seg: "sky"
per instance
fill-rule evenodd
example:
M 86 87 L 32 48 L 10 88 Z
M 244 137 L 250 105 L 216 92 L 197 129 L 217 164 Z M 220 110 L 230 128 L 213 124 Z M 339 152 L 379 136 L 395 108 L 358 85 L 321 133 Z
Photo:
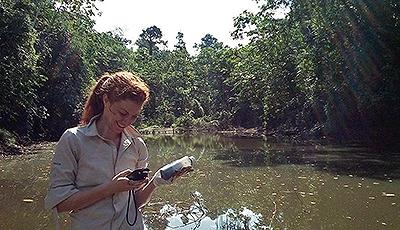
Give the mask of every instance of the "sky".
M 253 12 L 257 12 L 257 4 L 252 0 L 139 0 L 105 0 L 96 4 L 102 14 L 94 18 L 96 22 L 95 29 L 100 32 L 112 31 L 119 27 L 122 30 L 124 37 L 134 42 L 138 39 L 143 30 L 154 25 L 160 28 L 163 34 L 163 39 L 168 41 L 168 48 L 171 50 L 176 43 L 176 36 L 178 32 L 183 32 L 184 38 L 188 51 L 193 54 L 194 50 L 193 45 L 200 42 L 205 35 L 209 33 L 225 44 L 234 47 L 239 43 L 246 43 L 246 41 L 234 41 L 229 34 L 234 31 L 233 18 L 240 15 L 245 9 Z

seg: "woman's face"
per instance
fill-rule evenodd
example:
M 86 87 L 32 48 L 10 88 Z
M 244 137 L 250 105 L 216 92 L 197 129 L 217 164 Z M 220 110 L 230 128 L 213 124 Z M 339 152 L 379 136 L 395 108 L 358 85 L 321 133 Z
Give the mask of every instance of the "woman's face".
M 129 99 L 114 101 L 116 102 L 110 102 L 107 97 L 103 100 L 104 104 L 103 116 L 105 116 L 107 122 L 109 127 L 113 132 L 120 133 L 127 127 L 135 122 L 140 113 L 142 109 L 142 104 Z

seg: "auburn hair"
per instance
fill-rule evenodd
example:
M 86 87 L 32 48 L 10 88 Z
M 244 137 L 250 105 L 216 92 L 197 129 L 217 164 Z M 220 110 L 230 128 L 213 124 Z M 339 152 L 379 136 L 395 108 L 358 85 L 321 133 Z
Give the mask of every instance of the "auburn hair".
M 106 73 L 102 75 L 96 83 L 90 90 L 85 105 L 84 109 L 81 116 L 80 123 L 82 125 L 88 124 L 92 117 L 103 112 L 104 107 L 103 100 L 103 96 L 107 95 L 111 102 L 128 99 L 136 102 L 141 104 L 145 104 L 149 99 L 149 87 L 143 80 L 129 72 L 123 71 L 112 73 Z

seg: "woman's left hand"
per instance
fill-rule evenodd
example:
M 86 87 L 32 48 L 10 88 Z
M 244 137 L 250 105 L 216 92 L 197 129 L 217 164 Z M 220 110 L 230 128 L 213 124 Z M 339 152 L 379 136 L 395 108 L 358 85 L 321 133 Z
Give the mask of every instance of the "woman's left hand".
M 181 177 L 187 174 L 192 171 L 193 171 L 193 168 L 191 166 L 187 166 L 189 167 L 182 168 L 182 170 L 175 172 L 171 179 L 169 180 L 165 180 L 161 177 L 161 173 L 159 169 L 155 174 L 152 179 L 153 184 L 157 187 L 161 185 L 168 184 L 170 184 L 176 180 L 176 179 Z
M 182 170 L 176 172 L 172 177 L 171 183 L 172 182 L 176 180 L 176 179 L 185 175 L 194 170 L 191 166 L 187 166 L 189 167 L 185 167 L 181 169 Z

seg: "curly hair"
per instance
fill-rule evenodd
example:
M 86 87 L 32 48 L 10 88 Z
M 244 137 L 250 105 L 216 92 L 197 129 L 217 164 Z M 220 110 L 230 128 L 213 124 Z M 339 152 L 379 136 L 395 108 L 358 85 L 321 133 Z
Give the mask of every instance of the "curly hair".
M 112 73 L 107 73 L 103 74 L 89 92 L 89 95 L 86 101 L 84 109 L 81 116 L 80 123 L 82 125 L 88 124 L 92 117 L 103 112 L 104 107 L 103 100 L 103 95 L 107 95 L 111 102 L 128 99 L 144 105 L 149 99 L 149 87 L 143 80 L 129 72 L 123 71 Z

